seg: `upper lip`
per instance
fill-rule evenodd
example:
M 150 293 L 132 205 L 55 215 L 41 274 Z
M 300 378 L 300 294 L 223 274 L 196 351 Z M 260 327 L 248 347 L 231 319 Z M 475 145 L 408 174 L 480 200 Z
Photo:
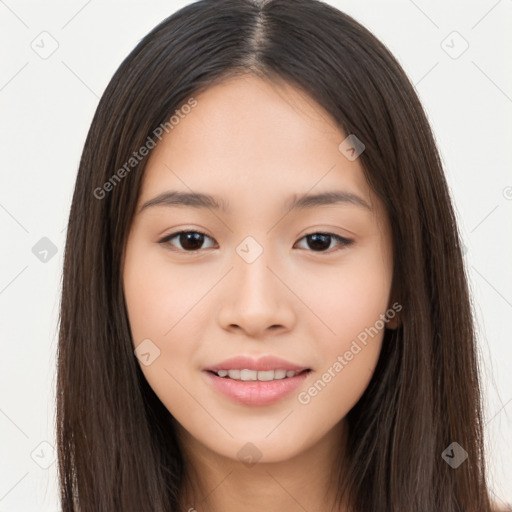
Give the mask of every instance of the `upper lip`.
M 215 372 L 222 370 L 246 369 L 257 371 L 282 370 L 299 372 L 310 368 L 295 364 L 275 356 L 271 355 L 266 355 L 259 357 L 242 356 L 242 355 L 227 359 L 214 365 L 208 367 L 203 370 Z

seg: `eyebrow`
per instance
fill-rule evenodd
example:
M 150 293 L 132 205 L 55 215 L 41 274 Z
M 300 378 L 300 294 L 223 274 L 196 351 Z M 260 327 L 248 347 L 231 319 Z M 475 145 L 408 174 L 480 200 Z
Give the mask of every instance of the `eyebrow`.
M 144 203 L 140 209 L 139 213 L 148 208 L 158 206 L 166 206 L 170 207 L 181 206 L 187 206 L 197 208 L 205 208 L 219 211 L 228 212 L 228 207 L 226 202 L 219 198 L 208 194 L 195 192 L 166 191 Z M 284 209 L 290 211 L 322 206 L 341 204 L 351 204 L 362 207 L 371 211 L 372 209 L 368 203 L 359 196 L 353 193 L 345 191 L 331 191 L 323 193 L 299 195 L 295 193 L 285 204 Z

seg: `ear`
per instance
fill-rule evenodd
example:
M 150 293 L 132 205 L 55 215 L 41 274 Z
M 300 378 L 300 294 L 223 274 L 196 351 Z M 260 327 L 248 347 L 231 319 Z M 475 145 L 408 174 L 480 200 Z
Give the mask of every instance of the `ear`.
M 387 320 L 386 324 L 386 328 L 392 330 L 397 329 L 401 323 L 400 314 L 401 309 L 402 311 L 402 306 L 399 302 L 395 300 L 391 300 L 385 315 Z
M 396 316 L 395 314 L 394 318 L 390 318 L 387 323 L 386 326 L 387 329 L 394 330 L 398 328 L 399 322 L 397 314 Z

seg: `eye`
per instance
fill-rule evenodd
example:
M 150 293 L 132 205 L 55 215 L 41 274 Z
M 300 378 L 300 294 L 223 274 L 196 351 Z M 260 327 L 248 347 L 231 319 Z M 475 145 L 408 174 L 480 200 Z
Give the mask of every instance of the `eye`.
M 206 238 L 211 240 L 213 239 L 201 231 L 181 231 L 170 234 L 159 240 L 159 243 L 169 246 L 173 250 L 185 252 L 196 252 L 203 248 L 202 246 Z M 352 244 L 353 240 L 349 239 L 330 233 L 317 232 L 306 235 L 298 241 L 306 240 L 306 242 L 314 252 L 327 252 L 331 247 L 333 241 L 338 241 L 339 250 Z M 178 249 L 172 241 L 176 239 L 179 244 Z
M 331 242 L 337 241 L 340 248 L 335 250 L 340 250 L 352 244 L 353 240 L 345 238 L 335 234 L 331 233 L 315 232 L 317 233 L 311 233 L 302 238 L 301 240 L 306 240 L 306 243 L 311 246 L 312 250 L 315 252 L 327 252 L 327 250 L 331 248 Z
M 166 236 L 159 241 L 159 243 L 171 246 L 170 248 L 173 250 L 181 250 L 185 252 L 195 252 L 201 249 L 201 247 L 204 242 L 205 237 L 211 240 L 209 236 L 204 233 L 197 231 L 179 231 Z M 178 249 L 174 249 L 171 241 L 176 238 L 181 247 L 178 247 Z

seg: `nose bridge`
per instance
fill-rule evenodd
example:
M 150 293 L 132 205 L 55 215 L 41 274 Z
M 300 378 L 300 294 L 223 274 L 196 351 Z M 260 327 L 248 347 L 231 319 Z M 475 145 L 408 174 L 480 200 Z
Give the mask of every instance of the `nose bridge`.
M 233 267 L 232 278 L 235 282 L 229 288 L 229 296 L 223 298 L 223 303 L 220 310 L 220 321 L 226 327 L 235 325 L 254 335 L 272 326 L 282 326 L 289 327 L 293 319 L 293 311 L 286 288 L 274 274 L 274 267 L 280 267 L 271 257 L 273 251 L 266 247 L 252 236 L 247 236 L 236 248 L 236 252 L 233 256 Z
M 275 289 L 276 279 L 268 267 L 272 265 L 270 256 L 272 251 L 267 247 L 263 247 L 266 240 L 261 243 L 252 236 L 248 236 L 236 247 L 237 258 L 235 258 L 235 273 L 239 290 L 238 298 L 246 304 L 257 303 L 264 299 L 267 305 L 276 300 L 276 293 L 280 293 Z

